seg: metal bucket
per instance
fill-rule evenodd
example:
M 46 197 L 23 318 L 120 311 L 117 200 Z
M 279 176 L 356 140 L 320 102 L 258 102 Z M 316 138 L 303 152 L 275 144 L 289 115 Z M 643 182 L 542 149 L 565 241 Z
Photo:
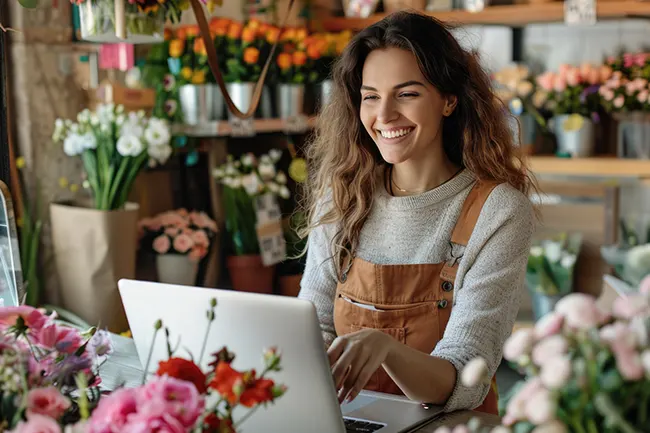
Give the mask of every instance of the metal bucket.
M 565 114 L 553 117 L 551 120 L 551 130 L 555 133 L 558 147 L 557 153 L 568 155 L 572 157 L 587 157 L 592 156 L 594 152 L 595 142 L 594 125 L 591 119 L 580 115 L 582 121 L 579 128 L 566 130 L 565 123 L 572 115 Z
M 650 117 L 647 113 L 639 112 L 633 112 L 629 113 L 624 113 L 616 114 L 614 118 L 618 121 L 617 138 L 617 157 L 623 158 L 650 159 Z
M 279 117 L 282 118 L 297 117 L 305 114 L 304 112 L 305 86 L 302 84 L 279 84 L 277 88 L 278 98 L 278 105 Z
M 236 83 L 227 83 L 226 86 L 228 92 L 235 106 L 242 112 L 246 112 L 250 107 L 252 100 L 256 83 L 250 82 L 238 82 Z M 268 86 L 264 86 L 256 114 L 256 118 L 273 118 L 273 107 L 271 97 L 271 93 Z M 229 111 L 228 114 L 228 118 L 231 119 L 235 117 L 233 113 Z
M 325 80 L 318 85 L 317 102 L 317 106 L 319 110 L 323 108 L 329 102 L 331 94 L 333 87 L 333 80 Z
M 223 107 L 221 109 L 221 113 L 217 113 L 217 107 L 223 106 L 223 97 L 217 86 L 210 84 L 196 85 L 190 84 L 181 86 L 179 90 L 179 95 L 180 103 L 184 118 L 184 123 L 190 125 L 198 125 L 220 119 L 217 114 L 223 115 Z

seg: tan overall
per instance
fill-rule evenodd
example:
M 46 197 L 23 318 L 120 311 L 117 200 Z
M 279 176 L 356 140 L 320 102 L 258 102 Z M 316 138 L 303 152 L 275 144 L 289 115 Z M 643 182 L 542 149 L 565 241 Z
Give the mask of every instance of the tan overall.
M 455 279 L 458 266 L 458 259 L 453 259 L 448 263 L 401 265 L 377 265 L 355 257 L 337 287 L 334 311 L 335 332 L 340 336 L 366 328 L 380 329 L 402 343 L 426 353 L 431 353 L 443 335 L 451 314 Z M 469 193 L 452 234 L 451 242 L 466 247 L 484 203 L 496 184 L 478 181 Z M 395 394 L 404 394 L 381 366 L 373 375 L 364 389 Z M 498 415 L 498 393 L 494 376 L 489 393 L 481 406 L 475 410 Z M 377 309 L 365 308 L 354 304 L 349 301 L 373 306 Z

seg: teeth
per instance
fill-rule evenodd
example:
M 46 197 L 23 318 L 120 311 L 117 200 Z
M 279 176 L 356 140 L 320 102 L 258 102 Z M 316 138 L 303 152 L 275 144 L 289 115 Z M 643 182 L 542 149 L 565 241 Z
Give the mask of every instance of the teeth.
M 411 132 L 412 128 L 407 128 L 409 129 L 403 129 L 388 131 L 380 131 L 381 135 L 385 138 L 395 138 L 403 136 Z

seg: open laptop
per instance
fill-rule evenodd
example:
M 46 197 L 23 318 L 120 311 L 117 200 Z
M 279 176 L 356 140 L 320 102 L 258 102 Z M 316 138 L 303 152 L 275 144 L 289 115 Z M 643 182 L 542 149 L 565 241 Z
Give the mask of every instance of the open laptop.
M 263 367 L 262 353 L 267 347 L 276 346 L 282 355 L 282 371 L 270 374 L 270 378 L 288 387 L 287 393 L 265 408 L 261 408 L 241 425 L 242 432 L 263 432 L 302 433 L 306 431 L 328 433 L 361 432 L 402 433 L 415 431 L 442 413 L 442 408 L 436 406 L 426 409 L 420 404 L 398 396 L 363 391 L 353 402 L 339 405 L 314 306 L 310 302 L 291 297 L 258 294 L 129 280 L 119 280 L 119 289 L 139 358 L 144 367 L 152 343 L 154 323 L 160 318 L 169 330 L 172 347 L 180 340 L 178 356 L 188 357 L 187 349 L 198 359 L 207 327 L 206 311 L 212 298 L 217 299 L 216 317 L 211 327 L 205 354 L 200 365 L 205 372 L 212 359 L 210 355 L 225 346 L 236 355 L 232 367 L 238 370 L 255 369 L 259 372 Z M 153 348 L 150 371 L 155 371 L 159 361 L 168 358 L 164 333 L 159 332 Z M 239 412 L 235 411 L 235 420 L 240 419 L 249 409 L 242 408 Z

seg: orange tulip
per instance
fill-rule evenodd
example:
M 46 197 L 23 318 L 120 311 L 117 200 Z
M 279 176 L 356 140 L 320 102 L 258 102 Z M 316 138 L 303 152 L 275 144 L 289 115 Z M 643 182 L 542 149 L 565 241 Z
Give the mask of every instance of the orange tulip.
M 254 30 L 257 30 L 260 26 L 261 24 L 259 20 L 255 19 L 251 19 L 247 24 L 247 27 L 249 27 Z
M 300 28 L 295 31 L 295 38 L 297 41 L 301 41 L 305 40 L 308 34 L 307 29 L 305 28 Z
M 245 63 L 249 64 L 253 64 L 257 63 L 260 54 L 258 49 L 254 47 L 249 47 L 244 50 L 243 57 Z
M 195 37 L 199 35 L 200 33 L 200 31 L 198 25 L 192 25 L 187 27 L 187 37 Z
M 176 29 L 176 35 L 178 39 L 185 40 L 187 37 L 187 30 L 188 26 L 183 26 Z
M 243 29 L 242 36 L 242 41 L 248 43 L 250 43 L 254 41 L 257 34 L 256 29 L 251 27 L 246 27 Z
M 289 29 L 285 29 L 284 33 L 281 35 L 280 40 L 284 41 L 287 40 L 294 40 L 296 35 L 296 30 L 291 28 L 287 28 Z
M 169 54 L 172 58 L 176 58 L 180 57 L 183 53 L 185 48 L 185 41 L 182 39 L 174 39 L 170 41 L 169 48 Z
M 222 36 L 226 35 L 227 31 L 228 31 L 228 27 L 217 27 L 216 29 L 215 27 L 215 32 L 216 36 L 222 37 Z
M 292 65 L 292 58 L 291 54 L 287 53 L 280 53 L 277 58 L 277 63 L 281 70 L 285 70 L 290 68 Z
M 195 54 L 202 56 L 207 56 L 207 52 L 206 47 L 204 41 L 202 37 L 197 37 L 194 42 L 194 46 L 193 49 Z
M 279 29 L 275 27 L 270 27 L 267 32 L 266 34 L 266 38 L 267 42 L 271 44 L 275 43 L 278 39 L 280 35 L 280 29 Z
M 293 53 L 293 64 L 297 66 L 301 66 L 305 65 L 307 57 L 305 51 L 297 51 Z
M 229 26 L 228 31 L 228 37 L 231 39 L 236 39 L 240 38 L 242 31 L 242 27 L 241 23 L 236 22 L 232 22 Z
M 317 59 L 321 57 L 321 53 L 322 51 L 318 44 L 312 44 L 308 46 L 307 47 L 307 56 L 311 59 Z

